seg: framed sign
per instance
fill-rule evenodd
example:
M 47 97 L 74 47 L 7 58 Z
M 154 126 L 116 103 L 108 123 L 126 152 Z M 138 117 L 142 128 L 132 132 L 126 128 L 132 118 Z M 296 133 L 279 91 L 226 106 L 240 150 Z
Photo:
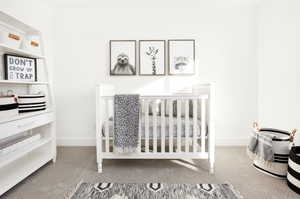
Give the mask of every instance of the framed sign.
M 165 41 L 163 40 L 142 40 L 140 41 L 139 42 L 139 56 L 140 63 L 139 65 L 140 69 L 139 71 L 140 75 L 155 75 L 153 76 L 165 75 Z
M 136 75 L 136 41 L 134 40 L 111 40 L 110 43 L 110 75 L 119 76 Z
M 168 42 L 169 56 L 169 75 L 193 75 L 195 72 L 195 40 L 169 40 Z
M 26 57 L 14 55 L 6 54 L 4 54 L 4 63 L 5 79 L 7 80 L 25 82 L 32 82 L 37 81 L 37 63 L 35 58 Z

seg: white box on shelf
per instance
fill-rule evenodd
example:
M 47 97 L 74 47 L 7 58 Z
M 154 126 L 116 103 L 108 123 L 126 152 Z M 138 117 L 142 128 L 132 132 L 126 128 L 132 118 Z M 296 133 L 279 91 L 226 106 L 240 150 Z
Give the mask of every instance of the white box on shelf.
M 40 38 L 37 36 L 29 36 L 24 38 L 21 45 L 21 49 L 26 50 L 24 51 L 28 51 L 35 54 L 41 54 Z
M 14 30 L 9 30 L 11 29 L 7 28 L 0 24 L 0 43 L 6 45 L 11 48 L 19 49 L 21 46 L 22 37 L 21 33 Z

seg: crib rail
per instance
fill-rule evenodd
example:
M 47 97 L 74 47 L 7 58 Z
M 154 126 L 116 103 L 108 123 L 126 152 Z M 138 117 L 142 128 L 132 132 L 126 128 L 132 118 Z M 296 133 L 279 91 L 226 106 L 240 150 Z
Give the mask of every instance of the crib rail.
M 187 100 L 198 99 L 208 99 L 208 95 L 204 94 L 205 95 L 199 95 L 186 94 L 182 95 L 141 95 L 140 98 L 141 99 L 151 100 L 156 99 L 161 99 L 180 100 L 189 99 Z M 104 99 L 108 99 L 113 100 L 114 96 L 110 95 L 104 95 L 100 97 Z
M 206 110 L 208 106 L 208 95 L 163 95 L 151 96 L 140 96 L 140 110 L 141 120 L 139 127 L 139 142 L 137 149 L 137 153 L 200 153 L 199 152 L 203 153 L 207 152 L 206 144 L 207 134 L 207 114 Z M 114 133 L 111 126 L 113 122 L 113 96 L 101 96 L 100 100 L 102 109 L 101 119 L 102 129 L 101 137 L 104 145 L 101 149 L 101 153 L 110 153 L 114 152 L 114 148 L 113 141 Z

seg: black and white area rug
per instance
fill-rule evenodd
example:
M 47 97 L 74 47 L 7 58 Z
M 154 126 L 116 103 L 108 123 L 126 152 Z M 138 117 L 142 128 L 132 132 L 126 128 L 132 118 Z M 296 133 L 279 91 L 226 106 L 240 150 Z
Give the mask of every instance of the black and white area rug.
M 235 191 L 231 185 L 227 184 L 176 184 L 154 183 L 131 184 L 113 183 L 99 183 L 95 184 L 85 183 L 80 183 L 73 192 L 65 198 L 72 199 L 242 199 L 239 193 Z

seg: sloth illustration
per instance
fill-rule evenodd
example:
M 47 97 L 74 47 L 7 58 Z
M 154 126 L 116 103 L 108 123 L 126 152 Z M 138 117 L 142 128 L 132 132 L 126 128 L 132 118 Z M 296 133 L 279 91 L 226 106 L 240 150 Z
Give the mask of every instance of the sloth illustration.
M 129 62 L 129 58 L 127 54 L 122 53 L 118 55 L 117 59 L 117 63 L 115 65 L 113 71 L 112 69 L 112 74 L 117 75 L 135 75 L 135 71 L 133 67 Z

